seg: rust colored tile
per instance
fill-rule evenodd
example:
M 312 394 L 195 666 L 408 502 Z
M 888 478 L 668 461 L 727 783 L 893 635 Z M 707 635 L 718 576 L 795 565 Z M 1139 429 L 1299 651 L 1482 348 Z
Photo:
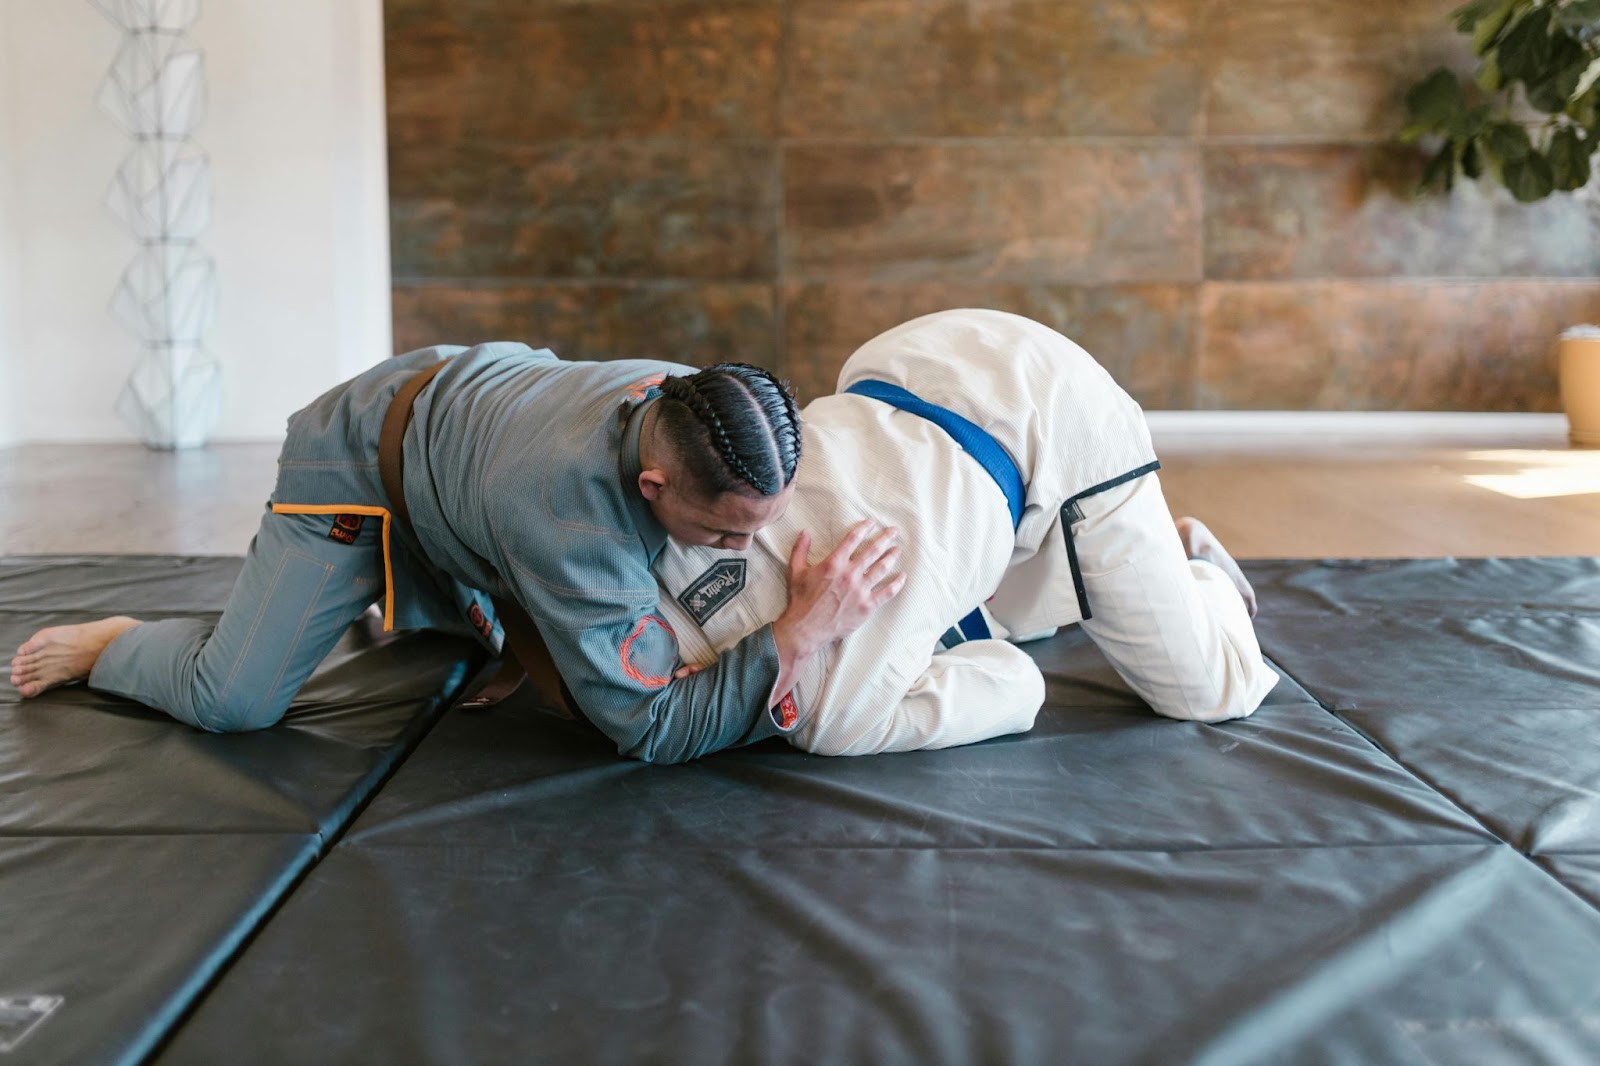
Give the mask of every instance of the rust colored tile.
M 633 144 L 589 142 L 558 145 L 506 146 L 491 152 L 465 154 L 451 167 L 393 176 L 391 207 L 393 270 L 396 277 L 508 278 L 512 277 L 762 279 L 774 277 L 776 266 L 776 148 L 747 144 Z
M 1199 23 L 1201 6 L 1189 0 L 983 0 L 792 0 L 782 124 L 788 136 L 966 136 L 1123 134 L 1182 135 L 1195 131 L 1203 76 Z
M 1461 6 L 1460 0 L 1394 0 L 1388 3 L 1312 3 L 1305 0 L 1254 0 L 1248 3 L 1211 3 L 1205 35 L 1210 62 L 1204 130 L 1210 135 L 1286 135 L 1290 136 L 1391 135 L 1403 126 L 1405 90 L 1436 67 L 1447 66 L 1470 73 L 1475 67 L 1469 39 L 1455 30 L 1450 14 Z
M 475 344 L 491 340 L 519 340 L 536 347 L 548 347 L 564 359 L 658 358 L 699 365 L 732 360 L 775 366 L 776 344 L 772 286 L 759 284 L 673 284 L 669 285 L 558 285 L 465 287 L 445 285 L 398 285 L 393 292 L 395 346 L 399 352 L 439 343 Z
M 594 138 L 667 135 L 692 138 L 769 137 L 776 133 L 777 55 L 782 10 L 776 3 L 746 0 L 619 0 L 575 3 L 552 0 L 389 0 L 384 5 L 390 141 L 397 170 L 411 169 L 414 152 L 430 158 L 437 147 L 449 152 L 470 145 L 515 145 L 556 138 Z
M 795 280 L 914 281 L 1190 282 L 1200 277 L 1200 159 L 1197 149 L 1168 145 L 1110 146 L 1066 143 L 994 141 L 881 146 L 843 144 L 791 146 L 785 149 L 785 270 Z
M 1017 313 L 1047 324 L 1084 347 L 1142 404 L 1155 409 L 1191 407 L 1196 317 L 1196 287 L 1177 285 L 1090 286 L 995 284 L 852 285 L 848 284 L 788 285 L 785 290 L 783 369 L 804 401 L 834 392 L 839 369 L 852 352 L 874 336 L 898 324 L 934 311 L 962 307 L 986 307 Z
M 1592 277 L 1600 273 L 1600 219 L 1583 201 L 1557 196 L 1531 205 L 1518 204 L 1508 193 L 1487 183 L 1463 183 L 1450 195 L 1416 196 L 1422 160 L 1411 150 L 1380 146 L 1262 147 L 1212 146 L 1205 151 L 1205 229 L 1206 275 L 1211 280 L 1383 276 L 1501 277 L 1514 276 Z
M 1202 337 L 1198 368 L 1199 406 L 1245 409 L 1543 411 L 1559 410 L 1553 344 L 1562 328 L 1600 319 L 1600 281 L 1518 281 L 1399 282 L 1207 283 L 1201 290 Z

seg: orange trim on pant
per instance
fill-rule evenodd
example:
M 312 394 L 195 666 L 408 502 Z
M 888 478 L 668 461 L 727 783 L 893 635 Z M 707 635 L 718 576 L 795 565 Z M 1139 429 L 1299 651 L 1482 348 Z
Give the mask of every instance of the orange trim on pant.
M 391 512 L 386 508 L 371 506 L 349 505 L 303 505 L 274 503 L 271 510 L 276 514 L 299 515 L 325 515 L 352 514 L 382 518 L 382 546 L 385 580 L 384 631 L 392 631 L 394 614 L 394 589 L 390 542 Z

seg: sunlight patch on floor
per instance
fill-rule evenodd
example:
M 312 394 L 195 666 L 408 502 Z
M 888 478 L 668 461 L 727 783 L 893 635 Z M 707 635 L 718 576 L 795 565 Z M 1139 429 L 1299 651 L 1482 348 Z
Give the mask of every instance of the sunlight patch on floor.
M 1509 497 L 1520 499 L 1539 499 L 1600 493 L 1600 450 L 1574 450 L 1559 451 L 1527 450 L 1494 450 L 1468 452 L 1465 457 L 1468 461 L 1514 467 L 1510 472 L 1472 474 L 1463 475 L 1463 482 Z

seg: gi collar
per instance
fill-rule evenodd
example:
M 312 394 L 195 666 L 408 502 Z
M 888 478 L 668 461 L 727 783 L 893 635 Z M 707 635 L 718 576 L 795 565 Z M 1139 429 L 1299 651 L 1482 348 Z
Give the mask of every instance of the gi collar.
M 642 543 L 646 550 L 649 563 L 653 564 L 668 539 L 668 534 L 656 519 L 639 490 L 638 483 L 642 468 L 639 445 L 645 414 L 657 400 L 653 396 L 629 409 L 624 407 L 623 412 L 626 419 L 619 455 L 619 463 L 623 492 Z

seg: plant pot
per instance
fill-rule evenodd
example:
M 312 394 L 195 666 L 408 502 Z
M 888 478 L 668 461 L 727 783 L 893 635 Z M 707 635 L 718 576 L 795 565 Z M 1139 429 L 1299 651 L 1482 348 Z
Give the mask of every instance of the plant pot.
M 1578 447 L 1600 447 L 1600 327 L 1585 326 L 1567 330 L 1562 336 L 1559 345 L 1559 377 L 1562 402 L 1569 421 L 1569 438 L 1572 445 Z

